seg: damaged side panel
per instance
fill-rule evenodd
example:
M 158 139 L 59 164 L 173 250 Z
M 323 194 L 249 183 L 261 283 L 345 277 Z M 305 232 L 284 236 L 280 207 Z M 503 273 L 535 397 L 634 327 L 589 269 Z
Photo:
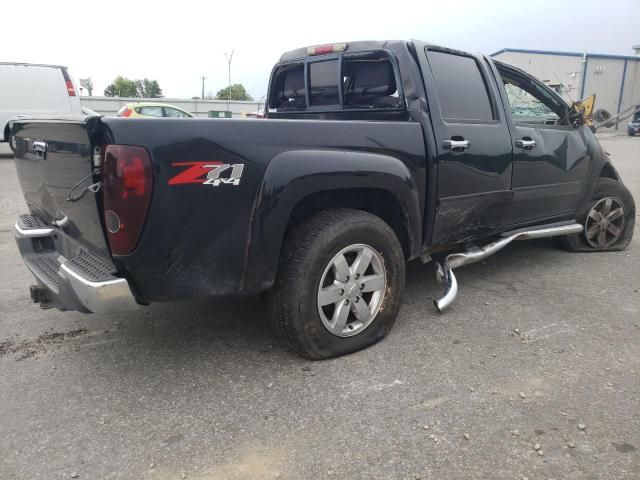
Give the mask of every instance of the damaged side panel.
M 437 208 L 435 226 L 432 242 L 435 245 L 448 245 L 462 242 L 471 239 L 490 235 L 504 224 L 504 219 L 513 195 L 513 191 L 499 191 L 480 194 L 442 198 Z

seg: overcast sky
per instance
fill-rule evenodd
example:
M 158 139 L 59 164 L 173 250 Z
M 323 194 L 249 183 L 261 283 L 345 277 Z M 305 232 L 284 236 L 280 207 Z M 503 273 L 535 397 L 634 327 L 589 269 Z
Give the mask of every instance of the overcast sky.
M 67 65 L 75 78 L 92 76 L 98 96 L 117 74 L 133 78 L 158 79 L 165 96 L 189 98 L 201 94 L 201 75 L 206 75 L 205 91 L 213 93 L 227 85 L 227 66 L 224 53 L 235 49 L 232 65 L 232 83 L 242 83 L 257 100 L 266 93 L 269 73 L 282 52 L 301 46 L 353 40 L 398 39 L 414 38 L 459 49 L 491 53 L 505 47 L 632 55 L 631 45 L 640 44 L 640 0 L 538 0 L 531 2 L 493 0 L 399 1 L 392 2 L 329 0 L 287 2 L 275 0 L 252 2 L 233 1 L 219 2 L 182 0 L 173 2 L 121 0 L 77 2 L 20 0 L 3 2 L 0 19 L 0 60 Z

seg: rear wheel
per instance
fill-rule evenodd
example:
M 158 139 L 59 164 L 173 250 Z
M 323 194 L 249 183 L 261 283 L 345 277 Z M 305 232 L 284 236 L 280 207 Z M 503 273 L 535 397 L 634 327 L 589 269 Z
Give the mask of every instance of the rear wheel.
M 578 219 L 585 229 L 579 234 L 566 236 L 558 238 L 561 246 L 571 251 L 615 251 L 624 250 L 630 242 L 633 236 L 635 217 L 635 204 L 632 196 L 626 187 L 613 179 L 605 178 L 599 178 L 591 200 Z
M 400 307 L 404 285 L 405 262 L 401 246 L 392 229 L 378 217 L 363 211 L 345 209 L 324 211 L 308 219 L 293 229 L 285 240 L 276 281 L 267 298 L 275 333 L 293 350 L 310 359 L 323 359 L 347 354 L 364 348 L 383 338 L 392 327 Z

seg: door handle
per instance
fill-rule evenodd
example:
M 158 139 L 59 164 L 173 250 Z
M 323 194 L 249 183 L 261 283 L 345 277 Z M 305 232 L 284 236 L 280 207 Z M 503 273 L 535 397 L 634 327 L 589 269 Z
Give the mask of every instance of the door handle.
M 527 150 L 531 150 L 536 147 L 536 141 L 528 137 L 524 137 L 516 140 L 516 146 L 523 149 Z
M 47 147 L 47 143 L 42 141 L 34 141 L 32 145 L 32 147 L 33 153 L 39 156 L 44 158 L 46 151 Z
M 453 137 L 451 139 L 442 141 L 442 145 L 445 150 L 450 150 L 456 152 L 461 152 L 465 150 L 470 147 L 470 141 L 460 137 L 457 138 Z

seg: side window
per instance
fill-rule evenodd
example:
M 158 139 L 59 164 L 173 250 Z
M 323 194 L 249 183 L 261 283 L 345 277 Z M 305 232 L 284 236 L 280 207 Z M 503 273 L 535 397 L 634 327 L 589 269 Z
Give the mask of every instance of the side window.
M 396 82 L 393 66 L 389 58 L 373 55 L 367 56 L 345 57 L 343 67 L 344 109 L 375 109 L 400 108 L 402 105 Z
M 140 107 L 136 109 L 137 113 L 148 116 L 161 117 L 163 116 L 162 109 L 162 107 L 150 106 L 146 106 L 148 107 Z
M 521 123 L 555 125 L 559 118 L 553 111 L 538 98 L 537 98 L 521 88 L 511 83 L 505 83 L 505 89 L 510 106 L 511 115 L 515 123 Z
M 190 118 L 185 113 L 176 109 L 168 107 L 164 107 L 166 117 L 179 118 Z
M 463 120 L 490 121 L 495 119 L 493 110 L 485 81 L 478 65 L 472 57 L 437 51 L 427 50 L 426 54 L 434 79 L 437 95 L 443 118 L 448 121 Z
M 339 60 L 333 60 L 321 61 L 309 63 L 309 83 L 310 93 L 309 97 L 311 106 L 323 106 L 340 105 L 338 88 L 339 72 Z
M 507 71 L 500 69 L 505 90 L 509 102 L 511 115 L 514 122 L 535 125 L 559 125 L 564 117 L 564 124 L 567 124 L 566 115 L 566 107 L 549 92 L 538 85 L 533 80 L 522 75 L 511 74 Z

